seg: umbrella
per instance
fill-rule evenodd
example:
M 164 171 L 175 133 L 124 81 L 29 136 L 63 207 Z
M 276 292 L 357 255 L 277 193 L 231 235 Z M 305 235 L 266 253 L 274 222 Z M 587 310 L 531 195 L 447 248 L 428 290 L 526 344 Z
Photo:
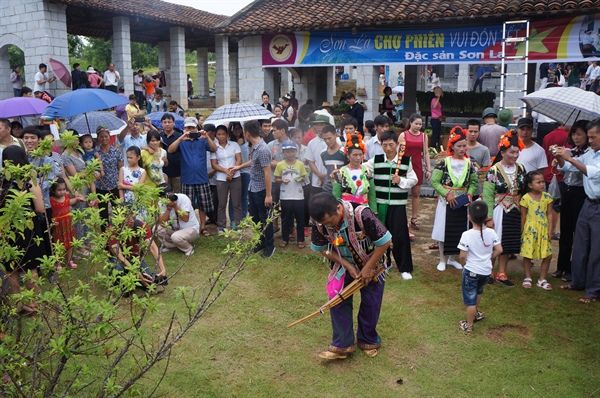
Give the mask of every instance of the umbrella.
M 57 60 L 50 58 L 49 61 L 50 66 L 52 69 L 55 76 L 66 86 L 70 88 L 72 84 L 71 75 L 70 71 L 64 64 Z
M 593 92 L 580 89 L 576 87 L 554 87 L 540 90 L 527 95 L 521 99 L 533 110 L 568 126 L 571 126 L 576 120 L 592 120 L 600 117 L 600 97 Z
M 124 104 L 128 102 L 128 98 L 104 89 L 95 89 L 94 88 L 77 90 L 63 94 L 55 98 L 45 110 L 44 116 L 55 118 L 67 118 L 88 112 L 112 108 Z
M 392 88 L 392 93 L 395 94 L 400 93 L 404 93 L 404 87 L 403 85 L 399 85 Z
M 174 112 L 153 112 L 146 116 L 151 122 L 153 126 L 160 129 L 162 126 L 161 118 L 162 118 L 164 114 L 169 114 L 174 117 L 175 125 L 175 129 L 183 130 L 184 124 L 184 118 L 178 114 Z
M 0 117 L 5 118 L 36 115 L 42 114 L 49 104 L 45 101 L 31 97 L 16 97 L 0 101 Z
M 113 113 L 109 112 L 96 111 L 94 112 L 89 112 L 85 114 L 76 116 L 67 124 L 67 128 L 76 130 L 80 135 L 89 133 L 95 136 L 96 129 L 101 126 L 106 128 L 111 131 L 115 130 L 119 130 L 126 126 L 126 122 L 116 117 Z
M 251 103 L 236 103 L 222 106 L 216 109 L 204 122 L 216 125 L 223 124 L 229 122 L 242 122 L 261 119 L 269 119 L 274 116 L 272 113 L 265 108 L 257 104 Z

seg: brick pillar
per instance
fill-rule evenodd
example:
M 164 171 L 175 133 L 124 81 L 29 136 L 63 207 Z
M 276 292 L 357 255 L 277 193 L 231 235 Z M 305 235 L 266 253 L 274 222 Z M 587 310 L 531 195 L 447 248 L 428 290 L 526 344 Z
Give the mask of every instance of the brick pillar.
M 204 47 L 196 48 L 197 56 L 197 74 L 196 81 L 194 85 L 194 95 L 205 96 L 205 97 L 209 95 L 208 65 L 208 48 Z
M 238 52 L 233 52 L 229 54 L 229 64 L 230 86 L 230 93 L 231 99 L 235 101 L 239 101 L 239 87 L 238 83 L 239 79 L 238 56 Z
M 470 86 L 470 65 L 467 63 L 460 63 L 459 66 L 457 85 L 457 91 L 460 92 L 465 91 L 469 91 L 471 87 Z
M 216 35 L 215 38 L 216 60 L 216 107 L 231 103 L 230 89 L 229 58 L 229 45 L 228 36 L 222 35 Z
M 169 94 L 169 88 L 171 85 L 170 68 L 171 70 L 170 51 L 170 43 L 167 41 L 163 41 L 158 43 L 158 61 L 159 71 L 164 71 L 166 80 L 166 86 L 162 87 L 164 94 Z
M 170 27 L 170 56 L 171 66 L 169 83 L 171 98 L 176 101 L 185 109 L 188 107 L 187 90 L 187 80 L 185 56 L 185 31 L 183 27 Z
M 119 86 L 124 88 L 126 94 L 133 94 L 133 75 L 131 55 L 130 22 L 128 17 L 119 16 L 113 18 L 112 57 L 112 61 L 115 65 L 115 69 L 119 72 L 121 79 Z

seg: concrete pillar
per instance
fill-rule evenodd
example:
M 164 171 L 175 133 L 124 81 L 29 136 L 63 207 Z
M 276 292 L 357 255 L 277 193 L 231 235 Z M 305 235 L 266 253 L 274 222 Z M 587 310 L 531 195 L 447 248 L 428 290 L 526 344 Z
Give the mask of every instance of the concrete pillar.
M 233 52 L 229 54 L 229 63 L 230 85 L 230 96 L 233 101 L 239 101 L 239 79 L 238 56 L 238 52 Z
M 467 91 L 471 90 L 470 89 L 470 65 L 467 63 L 460 63 L 459 66 L 458 76 L 457 83 L 457 92 Z
M 328 67 L 327 70 L 327 95 L 326 100 L 331 104 L 335 103 L 334 102 L 334 98 L 336 89 L 335 72 L 335 66 L 333 67 Z
M 404 98 L 404 107 L 403 116 L 405 115 L 409 116 L 417 112 L 417 104 L 416 100 L 417 84 L 419 76 L 418 73 L 418 65 L 405 65 L 405 71 L 404 75 L 405 79 Z
M 0 80 L 0 99 L 4 99 L 11 98 L 13 94 L 12 86 L 9 77 L 11 73 L 10 65 L 8 55 L 8 46 L 4 46 L 0 48 L 0 76 L 3 76 L 4 78 Z
M 185 29 L 182 27 L 170 27 L 170 77 L 169 88 L 171 99 L 177 101 L 184 110 L 188 107 L 187 90 L 187 79 L 185 53 Z
M 170 45 L 170 41 L 163 41 L 158 43 L 158 63 L 159 71 L 164 71 L 166 80 L 166 86 L 162 87 L 164 93 L 169 93 L 169 87 L 171 84 L 170 80 L 171 80 L 170 72 L 171 68 Z
M 208 47 L 196 48 L 197 56 L 197 76 L 195 85 L 194 89 L 194 93 L 198 95 L 207 97 L 209 94 L 208 66 Z
M 115 69 L 119 72 L 121 79 L 119 86 L 124 88 L 126 94 L 133 94 L 133 75 L 131 55 L 130 24 L 129 18 L 124 16 L 113 17 L 112 56 L 112 61 L 115 65 Z
M 379 94 L 379 67 L 369 66 L 357 66 L 355 75 L 357 84 L 357 100 L 364 103 L 367 107 L 364 116 L 364 120 L 372 120 L 375 116 L 379 115 L 378 108 L 381 98 Z
M 227 35 L 215 35 L 216 65 L 216 107 L 231 103 L 230 81 L 229 66 L 229 40 Z

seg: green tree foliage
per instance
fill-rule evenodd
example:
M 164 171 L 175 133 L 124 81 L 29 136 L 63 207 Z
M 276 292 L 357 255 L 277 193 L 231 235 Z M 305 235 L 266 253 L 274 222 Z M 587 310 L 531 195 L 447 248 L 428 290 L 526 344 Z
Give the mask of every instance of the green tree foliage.
M 158 49 L 145 43 L 132 42 L 131 50 L 132 56 L 132 66 L 135 70 L 144 68 L 149 67 L 158 67 Z
M 24 54 L 22 50 L 18 47 L 13 45 L 8 46 L 8 51 L 9 63 L 11 68 L 19 67 L 23 68 L 25 64 Z
M 97 38 L 86 38 L 84 41 L 81 37 L 75 36 L 69 37 L 69 50 L 71 63 L 77 62 L 81 63 L 83 68 L 87 68 L 88 65 L 92 65 L 96 69 L 103 72 L 111 61 L 112 43 L 111 39 Z M 158 67 L 158 52 L 157 48 L 145 43 L 131 42 L 132 64 L 132 68 L 136 70 L 151 67 Z M 116 68 L 119 69 L 119 64 Z

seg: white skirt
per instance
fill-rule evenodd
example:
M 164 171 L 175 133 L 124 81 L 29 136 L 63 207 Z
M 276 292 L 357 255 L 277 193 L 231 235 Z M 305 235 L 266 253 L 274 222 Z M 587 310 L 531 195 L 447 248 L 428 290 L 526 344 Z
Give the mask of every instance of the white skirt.
M 498 241 L 501 242 L 502 240 L 502 225 L 503 221 L 504 209 L 502 205 L 498 205 L 494 208 L 493 213 L 494 231 L 495 231 L 498 237 Z
M 436 209 L 434 223 L 432 233 L 432 239 L 439 242 L 444 242 L 445 236 L 446 213 L 447 203 L 445 199 L 439 196 Z

